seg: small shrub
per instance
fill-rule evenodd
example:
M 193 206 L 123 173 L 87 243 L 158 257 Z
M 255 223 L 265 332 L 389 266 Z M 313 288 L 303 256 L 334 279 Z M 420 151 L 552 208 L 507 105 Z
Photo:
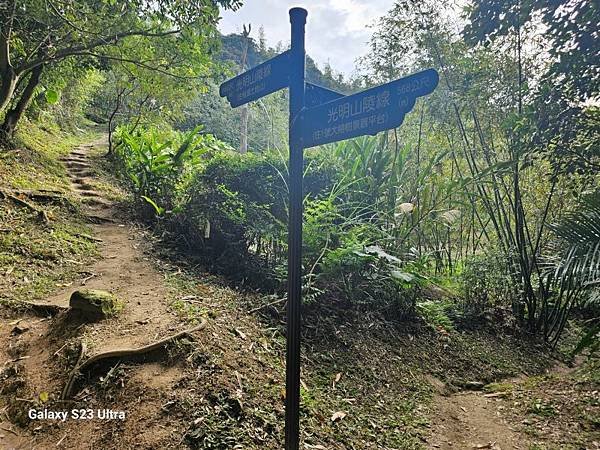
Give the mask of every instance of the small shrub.
M 388 310 L 390 316 L 403 319 L 413 316 L 422 280 L 418 275 L 408 272 L 402 268 L 402 261 L 396 257 L 387 253 L 380 246 L 361 246 L 354 240 L 328 252 L 320 266 L 321 273 L 317 277 L 319 284 L 331 294 L 348 302 L 361 302 L 382 305 Z
M 195 250 L 200 250 L 209 263 L 227 274 L 246 278 L 250 283 L 267 288 L 284 285 L 287 260 L 287 200 L 288 196 L 286 165 L 280 154 L 241 154 L 223 151 L 217 153 L 191 177 L 185 189 L 185 201 L 182 206 L 182 221 L 189 241 L 194 243 Z M 321 197 L 328 192 L 334 180 L 334 172 L 325 162 L 307 155 L 306 165 L 311 167 L 311 173 L 305 177 L 304 183 L 307 199 Z M 308 256 L 314 254 L 310 243 L 306 248 Z M 305 236 L 306 243 L 310 241 L 308 232 Z
M 600 322 L 596 322 L 589 327 L 585 332 L 576 346 L 572 352 L 573 356 L 579 354 L 587 350 L 589 359 L 591 359 L 600 352 Z
M 182 206 L 182 214 L 185 218 L 188 238 L 213 267 L 217 267 L 228 275 L 268 278 L 275 266 L 283 262 L 285 258 L 286 223 L 285 184 L 276 161 L 272 157 L 253 154 L 242 155 L 235 153 L 222 152 L 215 155 L 193 176 L 186 187 L 186 201 Z
M 528 409 L 528 412 L 531 413 L 536 414 L 540 416 L 547 417 L 551 417 L 557 414 L 555 407 L 550 403 L 542 399 L 535 399 L 530 402 Z
M 417 302 L 416 307 L 417 311 L 424 321 L 434 329 L 438 329 L 440 328 L 446 331 L 452 331 L 454 328 L 454 324 L 448 314 L 454 305 L 448 302 L 428 300 L 421 302 Z
M 508 266 L 501 255 L 495 253 L 485 255 L 475 255 L 471 256 L 465 260 L 461 279 L 462 281 L 463 296 L 465 309 L 469 312 L 478 314 L 491 307 L 508 306 L 512 304 L 515 297 L 514 285 L 507 268 Z

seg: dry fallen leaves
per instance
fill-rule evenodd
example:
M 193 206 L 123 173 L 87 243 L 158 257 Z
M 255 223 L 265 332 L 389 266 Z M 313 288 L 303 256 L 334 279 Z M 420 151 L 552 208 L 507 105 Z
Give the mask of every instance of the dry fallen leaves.
M 341 380 L 342 374 L 342 372 L 340 372 L 335 375 L 332 385 L 334 389 L 335 388 L 337 383 Z
M 240 329 L 236 328 L 234 329 L 237 334 L 244 340 L 248 339 L 247 338 L 247 337 L 244 332 L 243 333 Z
M 331 420 L 333 422 L 339 421 L 346 417 L 347 415 L 348 414 L 343 411 L 337 411 L 332 415 Z

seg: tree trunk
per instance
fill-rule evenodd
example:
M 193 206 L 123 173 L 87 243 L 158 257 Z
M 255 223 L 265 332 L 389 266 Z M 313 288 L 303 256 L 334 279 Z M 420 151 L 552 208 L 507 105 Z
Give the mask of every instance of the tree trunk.
M 114 120 L 115 116 L 119 109 L 120 105 L 120 101 L 118 99 L 117 104 L 114 110 L 110 114 L 108 122 L 108 150 L 106 156 L 110 158 L 113 154 L 114 147 L 113 144 Z
M 248 148 L 248 114 L 249 116 L 248 104 L 242 105 L 240 120 L 241 118 L 240 127 L 240 145 L 239 149 L 240 153 L 246 153 Z M 243 35 L 245 39 L 245 44 L 241 63 L 240 74 L 244 72 L 246 64 L 249 47 L 249 36 L 251 29 L 251 24 L 249 24 L 248 28 L 244 25 Z
M 31 70 L 31 74 L 27 84 L 22 93 L 15 107 L 7 112 L 1 130 L 3 135 L 7 138 L 11 138 L 13 135 L 17 125 L 32 100 L 35 89 L 39 83 L 41 75 L 43 71 L 43 65 L 40 65 Z
M 13 0 L 10 5 L 6 2 L 3 2 L 2 12 L 4 16 L 0 22 L 0 112 L 3 112 L 11 100 L 18 80 L 17 74 L 11 64 L 10 51 L 10 44 L 14 19 L 17 5 L 15 0 Z M 9 15 L 8 10 L 13 10 Z
M 248 139 L 247 141 L 248 133 L 248 105 L 243 105 L 241 109 L 241 115 L 240 138 L 240 153 L 246 153 L 248 148 Z
M 1 75 L 0 98 L 0 112 L 4 111 L 7 106 L 12 98 L 18 79 L 17 75 L 12 67 L 8 66 L 5 72 Z
M 121 106 L 122 100 L 126 90 L 126 88 L 122 88 L 118 91 L 117 95 L 115 107 L 111 113 L 109 117 L 108 124 L 108 150 L 106 156 L 110 158 L 113 154 L 114 147 L 113 142 L 113 133 L 115 129 L 114 121 L 117 114 Z

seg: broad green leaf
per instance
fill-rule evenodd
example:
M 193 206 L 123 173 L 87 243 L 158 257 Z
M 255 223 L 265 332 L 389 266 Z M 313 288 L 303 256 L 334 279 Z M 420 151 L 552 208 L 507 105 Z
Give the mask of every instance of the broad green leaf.
M 47 89 L 44 94 L 45 96 L 46 102 L 51 105 L 56 104 L 59 100 L 60 96 L 58 92 L 55 90 L 51 89 Z
M 392 270 L 390 273 L 392 277 L 409 283 L 413 281 L 416 277 L 414 275 L 406 272 L 404 272 L 397 270 Z
M 152 206 L 155 210 L 156 214 L 160 216 L 164 214 L 165 210 L 165 209 L 159 206 L 150 198 L 146 196 L 142 195 L 141 197 Z

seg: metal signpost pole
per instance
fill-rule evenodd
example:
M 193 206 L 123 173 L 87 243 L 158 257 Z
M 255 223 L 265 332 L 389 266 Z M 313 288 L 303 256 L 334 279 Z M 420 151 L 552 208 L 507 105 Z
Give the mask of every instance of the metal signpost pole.
M 289 212 L 288 235 L 288 286 L 287 309 L 287 341 L 285 419 L 285 450 L 299 450 L 299 444 L 300 364 L 301 295 L 302 271 L 301 259 L 302 253 L 302 201 L 303 149 L 297 121 L 304 106 L 305 82 L 305 29 L 307 10 L 300 8 L 294 8 L 289 11 L 291 26 L 291 34 L 289 100 L 289 145 L 290 149 L 289 164 Z
M 291 49 L 223 83 L 220 87 L 220 95 L 227 98 L 232 107 L 238 107 L 284 88 L 289 87 L 289 184 L 288 265 L 286 383 L 285 414 L 285 450 L 299 450 L 300 362 L 302 263 L 303 149 L 369 134 L 374 135 L 379 132 L 400 126 L 406 114 L 413 109 L 417 98 L 433 92 L 439 81 L 438 73 L 431 68 L 397 80 L 347 96 L 332 90 L 305 82 L 305 30 L 307 11 L 301 8 L 293 8 L 289 11 L 291 26 Z

